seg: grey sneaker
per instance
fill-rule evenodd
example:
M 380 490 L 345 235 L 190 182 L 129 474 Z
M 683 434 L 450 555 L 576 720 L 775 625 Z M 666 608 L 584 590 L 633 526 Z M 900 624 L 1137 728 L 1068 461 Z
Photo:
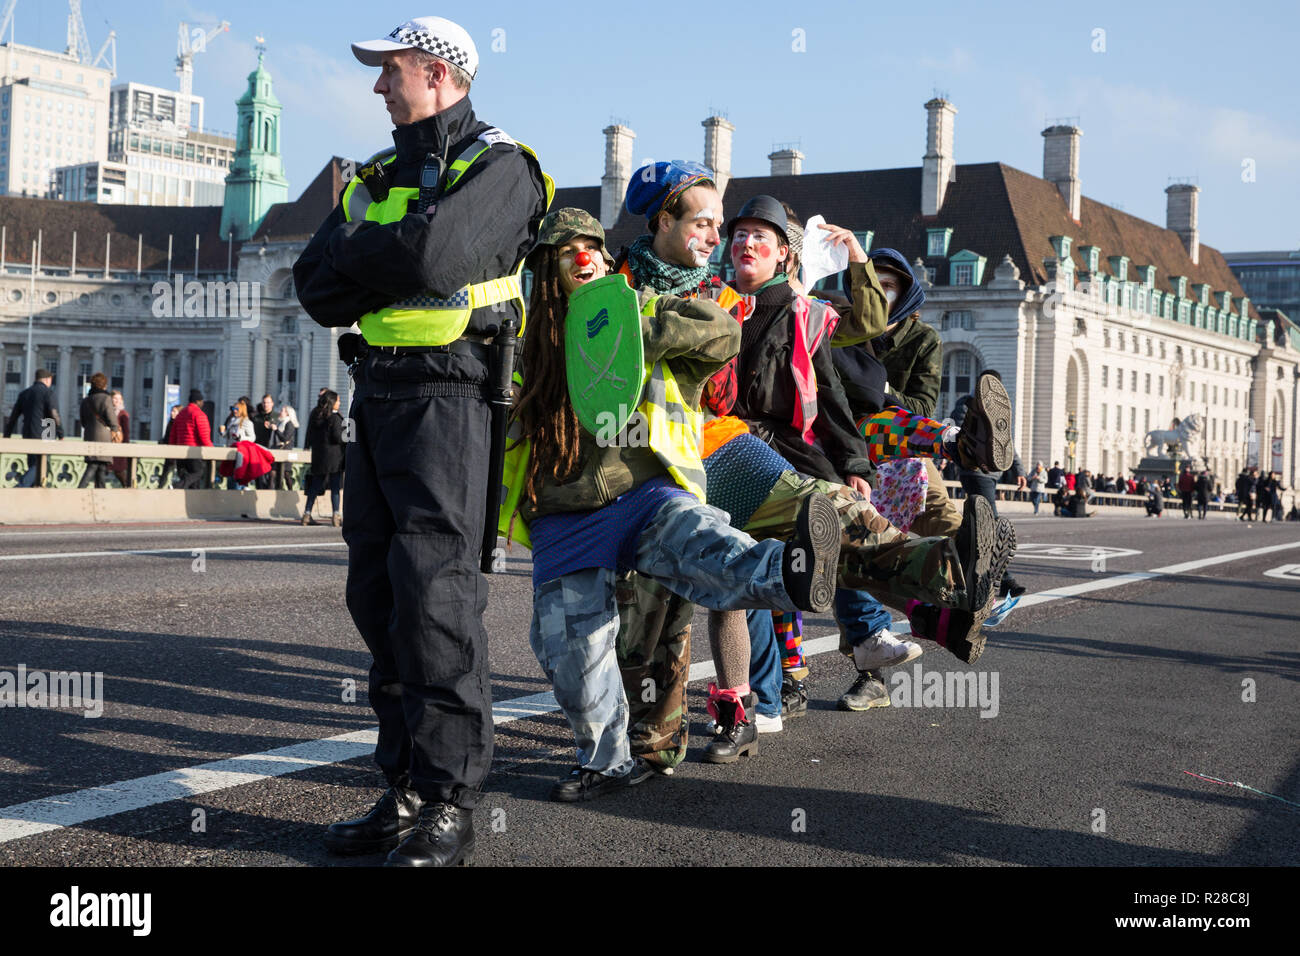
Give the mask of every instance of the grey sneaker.
M 839 698 L 837 706 L 839 710 L 859 712 L 871 709 L 890 706 L 890 699 L 881 674 L 877 671 L 864 670 L 859 672 L 858 676 L 847 692 Z

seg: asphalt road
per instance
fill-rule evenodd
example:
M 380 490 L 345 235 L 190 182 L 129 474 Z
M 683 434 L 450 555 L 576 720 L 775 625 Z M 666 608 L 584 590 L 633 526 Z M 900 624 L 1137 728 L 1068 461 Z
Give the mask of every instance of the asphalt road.
M 527 644 L 531 589 L 527 552 L 514 551 L 506 573 L 493 576 L 487 617 L 498 724 L 496 758 L 477 819 L 479 865 L 653 864 L 1268 865 L 1300 864 L 1300 526 L 1246 526 L 1228 518 L 1188 521 L 1171 511 L 1162 519 L 1017 517 L 1022 552 L 1012 568 L 1031 591 L 973 667 L 934 645 L 890 679 L 921 685 L 920 673 L 973 673 L 987 693 L 983 706 L 895 706 L 862 714 L 838 713 L 834 703 L 855 675 L 833 648 L 812 658 L 811 711 L 761 742 L 761 754 L 726 767 L 698 762 L 707 735 L 702 679 L 692 683 L 692 753 L 675 774 L 579 807 L 548 803 L 547 791 L 574 761 L 568 725 L 539 696 L 550 690 Z M 336 860 L 319 845 L 324 825 L 366 811 L 383 786 L 366 753 L 374 720 L 365 698 L 368 657 L 344 607 L 345 551 L 338 530 L 273 523 L 193 523 L 110 528 L 0 528 L 0 672 L 103 672 L 103 715 L 44 708 L 0 708 L 0 865 L 376 865 L 382 857 Z M 694 660 L 708 668 L 703 614 L 697 617 Z M 832 620 L 810 620 L 808 641 L 834 634 Z M 1264 793 L 1197 779 L 1184 771 L 1246 785 Z

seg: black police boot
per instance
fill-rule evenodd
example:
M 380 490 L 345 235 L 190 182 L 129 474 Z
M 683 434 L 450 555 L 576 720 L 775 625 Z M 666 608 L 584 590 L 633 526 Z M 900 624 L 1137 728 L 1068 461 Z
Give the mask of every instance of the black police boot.
M 438 867 L 471 865 L 475 842 L 472 811 L 445 803 L 429 803 L 422 809 L 413 832 L 387 856 L 384 866 L 389 867 Z
M 795 533 L 786 543 L 782 565 L 784 587 L 791 600 L 800 610 L 824 614 L 832 608 L 842 532 L 838 514 L 829 496 L 814 493 L 804 501 L 796 521 Z
M 357 855 L 390 850 L 414 830 L 423 802 L 417 793 L 404 785 L 407 781 L 403 778 L 388 789 L 368 814 L 358 819 L 330 825 L 323 839 L 325 845 L 330 852 L 346 855 Z
M 742 756 L 757 754 L 759 748 L 757 727 L 752 718 L 756 712 L 757 696 L 752 692 L 741 701 L 745 711 L 745 717 L 739 717 L 739 707 L 734 701 L 718 700 L 716 704 L 720 729 L 706 749 L 702 757 L 704 762 L 720 764 L 736 762 Z

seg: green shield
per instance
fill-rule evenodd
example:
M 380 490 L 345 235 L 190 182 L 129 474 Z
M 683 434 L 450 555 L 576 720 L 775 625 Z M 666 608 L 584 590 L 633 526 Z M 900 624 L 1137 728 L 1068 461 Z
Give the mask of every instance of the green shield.
M 566 372 L 570 397 L 581 425 L 594 435 L 612 437 L 622 431 L 639 403 L 644 377 L 644 354 L 638 298 L 622 274 L 614 274 L 585 284 L 571 294 L 565 322 Z

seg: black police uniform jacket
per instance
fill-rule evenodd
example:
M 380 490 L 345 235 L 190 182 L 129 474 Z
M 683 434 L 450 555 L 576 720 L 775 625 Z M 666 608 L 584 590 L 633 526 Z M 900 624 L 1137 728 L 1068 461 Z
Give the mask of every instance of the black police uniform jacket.
M 452 189 L 438 199 L 433 214 L 410 212 L 396 223 L 348 222 L 337 205 L 294 264 L 293 274 L 299 302 L 315 322 L 326 327 L 348 327 L 363 315 L 415 295 L 428 294 L 445 299 L 467 285 L 509 275 L 535 242 L 538 224 L 545 211 L 545 191 L 540 172 L 515 145 L 498 144 L 476 160 Z M 396 160 L 385 169 L 390 186 L 417 187 L 427 154 L 436 153 L 449 167 L 489 125 L 476 119 L 468 96 L 437 115 L 393 130 Z M 464 335 L 485 336 L 496 333 L 504 313 L 485 306 L 473 312 Z M 502 304 L 519 318 L 517 301 Z

